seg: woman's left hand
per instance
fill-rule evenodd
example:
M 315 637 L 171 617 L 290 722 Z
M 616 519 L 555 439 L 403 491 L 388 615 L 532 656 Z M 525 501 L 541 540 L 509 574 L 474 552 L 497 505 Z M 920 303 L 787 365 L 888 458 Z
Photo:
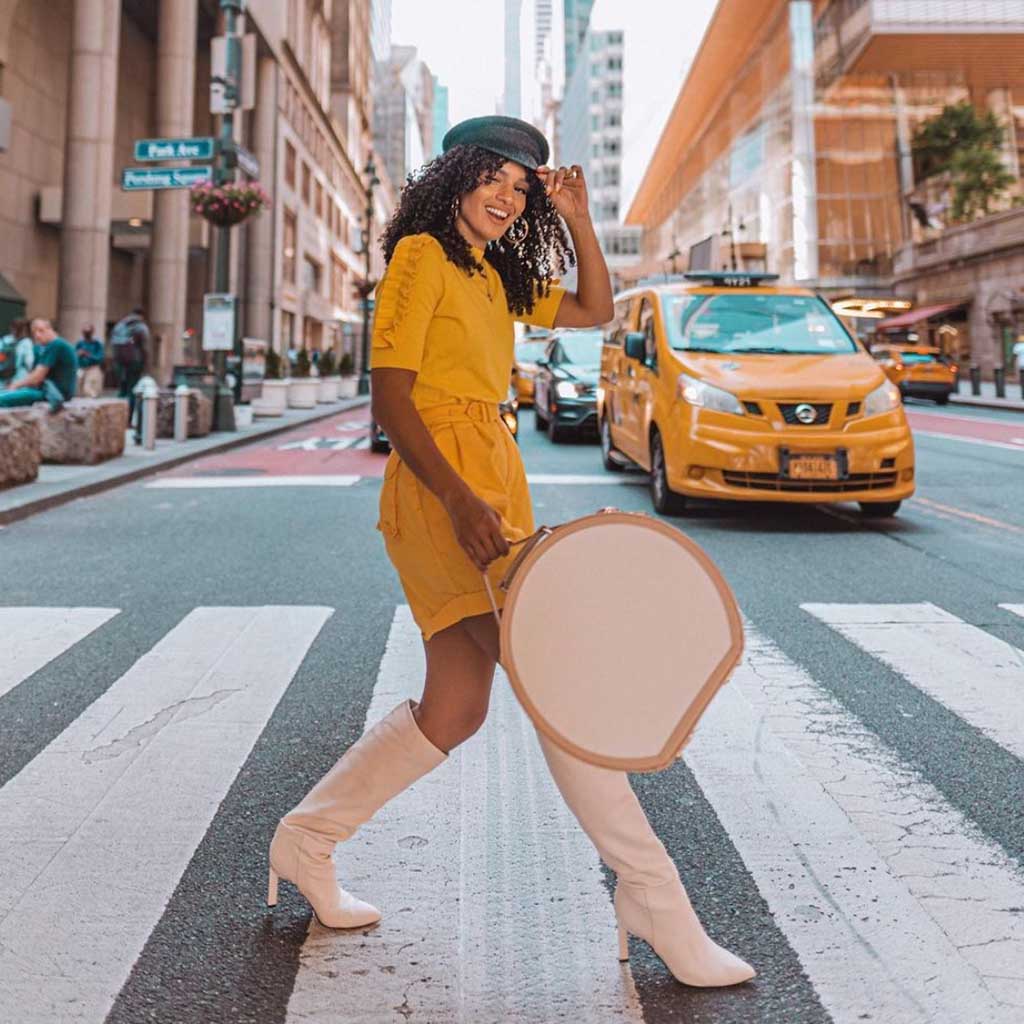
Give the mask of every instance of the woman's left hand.
M 536 173 L 544 186 L 547 196 L 558 213 L 565 221 L 570 222 L 589 215 L 587 189 L 582 168 L 577 164 L 568 168 L 563 166 L 555 170 L 545 166 L 537 168 Z

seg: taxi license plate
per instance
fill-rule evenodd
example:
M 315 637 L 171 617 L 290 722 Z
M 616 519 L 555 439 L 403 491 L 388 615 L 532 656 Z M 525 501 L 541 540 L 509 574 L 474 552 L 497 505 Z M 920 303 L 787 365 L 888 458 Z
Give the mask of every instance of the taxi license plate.
M 839 468 L 837 460 L 834 455 L 791 455 L 788 464 L 788 475 L 790 479 L 803 480 L 839 480 Z

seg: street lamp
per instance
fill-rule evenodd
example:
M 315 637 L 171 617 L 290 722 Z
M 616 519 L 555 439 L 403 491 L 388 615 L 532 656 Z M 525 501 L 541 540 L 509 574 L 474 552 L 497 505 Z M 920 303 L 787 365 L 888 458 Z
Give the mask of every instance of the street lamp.
M 376 175 L 376 171 L 372 153 L 369 153 L 363 172 L 366 178 L 365 193 L 366 201 L 365 212 L 365 227 L 362 233 L 363 252 L 365 261 L 364 281 L 361 289 L 363 322 L 362 328 L 361 367 L 358 389 L 359 394 L 368 394 L 370 389 L 369 360 L 370 314 L 372 305 L 371 292 L 371 247 L 373 216 L 373 190 L 380 182 Z

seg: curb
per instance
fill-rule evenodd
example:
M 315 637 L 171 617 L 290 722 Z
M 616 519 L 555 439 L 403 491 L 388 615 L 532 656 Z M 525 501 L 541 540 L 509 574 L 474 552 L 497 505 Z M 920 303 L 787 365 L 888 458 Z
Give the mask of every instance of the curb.
M 965 408 L 977 408 L 1018 413 L 1024 413 L 1024 403 L 1018 403 L 1010 401 L 1000 402 L 999 400 L 982 398 L 974 400 L 958 399 L 955 395 L 950 397 L 950 404 Z
M 78 499 L 96 494 L 181 465 L 190 461 L 210 455 L 219 453 L 320 421 L 369 404 L 370 396 L 363 396 L 341 409 L 333 409 L 297 422 L 282 423 L 256 433 L 226 438 L 223 442 L 156 463 L 145 464 L 123 474 L 68 489 L 62 492 L 49 495 L 10 509 L 0 511 L 0 526 L 5 526 Z

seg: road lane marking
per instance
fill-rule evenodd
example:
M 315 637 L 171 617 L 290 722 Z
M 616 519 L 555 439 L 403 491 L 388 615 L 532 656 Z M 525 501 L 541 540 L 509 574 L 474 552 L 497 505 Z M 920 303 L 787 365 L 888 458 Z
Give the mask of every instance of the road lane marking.
M 4 1005 L 18 1007 L 18 1024 L 92 1023 L 104 1020 L 223 800 L 301 662 L 332 610 L 320 607 L 196 608 L 0 791 L 0 968 Z
M 342 884 L 383 908 L 383 921 L 374 929 L 349 935 L 311 925 L 288 1008 L 288 1022 L 342 1020 L 347 1024 L 376 1024 L 385 1019 L 437 1022 L 491 1022 L 576 1020 L 640 1024 L 643 1018 L 629 972 L 618 966 L 614 914 L 595 851 L 570 814 L 550 778 L 533 730 L 499 671 L 485 728 L 451 754 L 447 762 L 398 797 L 335 854 Z M 421 635 L 405 606 L 396 612 L 367 717 L 367 725 L 386 715 L 402 698 L 420 696 L 424 669 Z
M 1018 604 L 1000 604 L 999 607 L 1010 612 L 1016 616 L 1024 618 L 1024 605 Z
M 347 487 L 358 483 L 361 477 L 357 475 L 281 475 L 277 476 L 265 475 L 239 476 L 166 477 L 144 484 L 147 489 L 194 489 L 282 487 Z
M 1024 453 L 1024 445 L 969 437 L 959 435 L 933 431 L 912 427 L 912 434 L 916 437 L 920 436 L 953 441 L 998 448 L 1017 452 Z
M 106 608 L 0 607 L 0 636 L 5 637 L 3 656 L 0 660 L 0 697 L 6 693 L 118 614 L 120 609 Z
M 648 479 L 646 474 L 620 475 L 614 475 L 610 473 L 605 475 L 571 474 L 542 474 L 529 473 L 527 479 L 530 484 L 585 485 L 623 485 L 648 486 Z
M 1024 534 L 1024 527 L 1012 524 L 977 513 L 971 512 L 921 497 L 915 497 L 911 499 L 912 503 L 932 509 L 945 514 L 996 528 L 1016 533 Z
M 831 627 L 866 652 L 884 662 L 912 684 L 1017 757 L 1024 758 L 1024 654 L 1010 644 L 928 602 L 913 604 L 801 604 L 801 608 Z
M 1024 879 L 1009 858 L 807 674 L 758 631 L 747 627 L 744 661 L 712 703 L 683 755 L 834 1021 L 847 1024 L 868 1019 L 893 1024 L 955 1021 L 959 1024 L 1017 1024 L 1024 1001 L 1024 916 L 1012 911 L 1024 904 Z

